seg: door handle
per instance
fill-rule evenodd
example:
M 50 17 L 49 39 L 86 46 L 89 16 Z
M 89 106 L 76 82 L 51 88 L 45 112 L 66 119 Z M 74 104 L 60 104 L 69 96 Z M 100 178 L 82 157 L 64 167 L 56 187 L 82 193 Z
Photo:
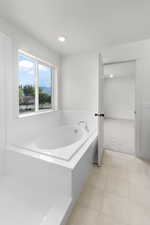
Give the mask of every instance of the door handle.
M 104 114 L 102 113 L 96 113 L 94 114 L 95 116 L 104 117 Z

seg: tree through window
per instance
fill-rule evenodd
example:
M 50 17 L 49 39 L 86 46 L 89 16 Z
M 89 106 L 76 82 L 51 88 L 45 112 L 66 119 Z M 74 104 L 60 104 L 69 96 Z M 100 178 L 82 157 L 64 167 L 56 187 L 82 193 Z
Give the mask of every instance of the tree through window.
M 25 54 L 19 53 L 19 110 L 20 114 L 31 112 L 35 112 L 43 110 L 49 110 L 53 108 L 53 77 L 54 67 L 51 66 L 47 64 L 43 63 L 34 57 L 26 56 Z

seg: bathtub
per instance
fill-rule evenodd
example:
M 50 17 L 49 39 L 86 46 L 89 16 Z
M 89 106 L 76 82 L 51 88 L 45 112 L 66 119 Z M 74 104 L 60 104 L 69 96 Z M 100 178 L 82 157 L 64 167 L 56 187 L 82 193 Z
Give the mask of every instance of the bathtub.
M 23 143 L 14 144 L 14 146 L 35 152 L 39 153 L 56 158 L 62 160 L 68 161 L 72 159 L 72 158 L 80 149 L 92 134 L 93 134 L 94 130 L 88 130 L 78 125 L 66 125 L 64 126 L 58 127 L 53 129 L 53 130 L 46 131 L 41 135 L 40 135 L 33 140 L 27 140 Z
M 12 177 L 16 182 L 16 184 L 21 184 L 26 190 L 28 195 L 28 190 L 33 190 L 33 196 L 36 194 L 35 200 L 43 202 L 33 206 L 33 215 L 36 215 L 35 210 L 38 214 L 41 210 L 37 209 L 37 206 L 45 210 L 41 220 L 35 224 L 42 225 L 50 224 L 57 225 L 64 225 L 66 222 L 83 189 L 92 168 L 92 164 L 94 157 L 97 152 L 97 132 L 95 123 L 95 118 L 89 117 L 79 112 L 80 117 L 77 116 L 77 112 L 65 112 L 61 114 L 61 124 L 57 124 L 53 126 L 47 122 L 44 128 L 40 127 L 38 135 L 35 128 L 34 132 L 29 130 L 15 139 L 12 139 L 11 143 L 7 145 L 5 153 L 5 172 L 8 177 Z M 88 129 L 85 129 L 84 124 L 79 125 L 79 121 L 83 119 L 87 121 Z M 31 201 L 26 205 L 30 205 L 32 201 Z M 18 214 L 16 210 L 16 217 Z M 43 193 L 44 195 L 44 202 L 43 199 Z M 28 206 L 26 210 L 28 211 Z

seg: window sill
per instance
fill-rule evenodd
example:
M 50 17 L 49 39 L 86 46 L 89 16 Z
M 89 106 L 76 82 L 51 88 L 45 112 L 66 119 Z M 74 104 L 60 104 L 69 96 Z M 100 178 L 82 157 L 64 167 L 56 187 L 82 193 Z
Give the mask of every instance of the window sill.
M 59 110 L 50 109 L 52 110 L 46 110 L 35 112 L 22 114 L 18 115 L 17 119 L 18 118 L 21 119 L 19 118 L 24 118 L 29 117 L 36 116 L 44 114 L 46 114 L 58 111 Z

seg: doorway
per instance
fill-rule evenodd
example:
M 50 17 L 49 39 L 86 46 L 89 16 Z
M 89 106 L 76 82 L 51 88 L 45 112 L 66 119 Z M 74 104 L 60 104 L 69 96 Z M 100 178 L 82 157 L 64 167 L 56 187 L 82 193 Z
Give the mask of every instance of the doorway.
M 128 154 L 135 155 L 135 91 L 136 69 L 136 61 L 133 60 L 131 61 L 116 62 L 104 64 L 104 110 L 105 114 L 104 125 L 104 149 Z

